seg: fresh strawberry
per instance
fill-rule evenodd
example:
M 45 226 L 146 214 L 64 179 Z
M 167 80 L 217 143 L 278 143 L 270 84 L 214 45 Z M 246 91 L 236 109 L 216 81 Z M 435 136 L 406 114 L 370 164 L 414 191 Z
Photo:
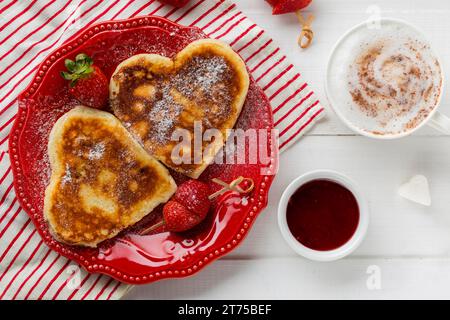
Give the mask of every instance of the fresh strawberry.
M 174 232 L 182 232 L 191 229 L 201 222 L 205 217 L 201 217 L 188 209 L 177 201 L 173 200 L 169 200 L 164 206 L 163 211 L 164 222 L 166 226 L 167 230 Z
M 274 7 L 272 13 L 273 14 L 275 15 L 288 13 L 295 12 L 304 8 L 308 6 L 312 1 L 313 0 L 282 0 L 274 1 L 276 0 L 271 0 L 270 3 L 274 3 Z
M 206 184 L 197 180 L 189 180 L 189 181 L 182 183 L 178 188 L 173 198 L 173 200 L 177 201 L 188 209 L 203 219 L 205 218 L 210 208 L 210 201 L 208 198 L 210 191 L 209 186 Z
M 182 232 L 191 229 L 203 221 L 206 217 L 210 208 L 210 201 L 208 197 L 210 192 L 208 184 L 195 180 L 189 180 L 179 186 L 174 196 L 163 206 L 163 220 L 142 231 L 142 234 L 147 234 L 160 227 L 165 225 L 167 230 L 173 232 Z
M 70 94 L 76 98 L 82 104 L 95 108 L 101 109 L 107 104 L 109 92 L 108 89 L 108 80 L 102 71 L 97 66 L 93 65 L 93 61 L 90 57 L 83 53 L 81 53 L 76 56 L 75 61 L 68 59 L 65 60 L 65 65 L 68 71 L 69 72 L 61 71 L 61 76 L 65 79 L 70 81 L 69 88 Z
M 186 5 L 190 0 L 159 0 L 162 2 L 173 6 L 176 7 L 180 8 Z

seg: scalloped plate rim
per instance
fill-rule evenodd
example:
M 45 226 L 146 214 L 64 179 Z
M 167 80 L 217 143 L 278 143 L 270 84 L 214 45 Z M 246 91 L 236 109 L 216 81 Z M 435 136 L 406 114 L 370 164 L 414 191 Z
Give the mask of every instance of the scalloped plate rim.
M 265 176 L 264 182 L 266 186 L 261 203 L 249 222 L 244 221 L 233 235 L 233 240 L 238 234 L 243 224 L 247 223 L 246 232 L 242 233 L 230 250 L 220 251 L 208 259 L 208 261 L 204 261 L 203 257 L 210 256 L 212 252 L 217 251 L 217 249 L 211 251 L 205 252 L 203 256 L 193 261 L 185 268 L 175 270 L 171 272 L 160 272 L 158 277 L 143 279 L 138 280 L 124 279 L 115 273 L 105 270 L 94 269 L 90 271 L 89 266 L 95 265 L 95 262 L 86 260 L 81 256 L 77 258 L 69 254 L 58 243 L 55 247 L 47 241 L 45 232 L 39 226 L 38 215 L 28 202 L 25 195 L 21 197 L 21 192 L 17 183 L 21 177 L 22 164 L 20 161 L 20 144 L 14 145 L 19 139 L 27 125 L 21 127 L 22 123 L 26 123 L 30 110 L 24 100 L 32 98 L 37 92 L 40 86 L 45 81 L 38 81 L 39 85 L 33 87 L 40 73 L 45 66 L 49 67 L 59 59 L 51 59 L 59 50 L 77 44 L 66 52 L 74 50 L 78 47 L 78 42 L 81 46 L 84 41 L 80 42 L 81 37 L 88 35 L 87 40 L 91 37 L 104 32 L 120 31 L 138 27 L 145 27 L 158 29 L 164 32 L 169 32 L 169 30 L 162 28 L 168 24 L 177 29 L 204 31 L 195 26 L 183 26 L 160 16 L 142 16 L 126 19 L 102 21 L 84 28 L 75 33 L 69 40 L 48 54 L 39 65 L 30 83 L 18 96 L 18 109 L 16 118 L 10 132 L 8 140 L 8 149 L 11 160 L 11 165 L 13 176 L 13 183 L 17 196 L 18 201 L 22 208 L 30 218 L 44 242 L 52 250 L 63 256 L 80 264 L 87 272 L 92 273 L 105 274 L 123 283 L 134 284 L 146 284 L 169 278 L 182 278 L 194 275 L 201 270 L 214 261 L 227 254 L 239 246 L 246 237 L 254 222 L 259 215 L 267 206 L 270 187 L 273 181 L 275 174 Z M 278 161 L 278 150 L 275 148 L 270 148 L 272 161 Z M 119 28 L 100 28 L 105 25 L 123 25 Z M 158 25 L 154 25 L 146 23 L 151 20 L 161 21 Z M 257 84 L 263 95 L 267 104 L 270 104 L 266 95 Z M 87 34 L 96 28 L 100 30 L 90 35 Z M 272 129 L 273 127 L 273 118 L 270 112 Z M 197 261 L 203 261 L 201 265 L 196 265 Z M 192 270 L 194 264 L 198 267 Z M 18 130 L 18 135 L 13 134 Z M 137 25 L 131 25 L 137 21 Z M 139 23 L 142 19 L 143 23 Z

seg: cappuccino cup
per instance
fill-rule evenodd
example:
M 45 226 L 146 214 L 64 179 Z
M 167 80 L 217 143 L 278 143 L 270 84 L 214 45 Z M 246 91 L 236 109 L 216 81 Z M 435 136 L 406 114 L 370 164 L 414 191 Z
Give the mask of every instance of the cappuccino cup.
M 437 55 L 432 49 L 424 34 L 409 23 L 395 19 L 381 19 L 373 23 L 363 23 L 354 27 L 342 36 L 333 49 L 328 62 L 325 88 L 328 99 L 337 116 L 352 130 L 364 136 L 381 139 L 392 139 L 407 136 L 427 124 L 444 133 L 450 134 L 450 119 L 437 111 L 442 96 L 443 84 L 443 73 L 440 61 Z

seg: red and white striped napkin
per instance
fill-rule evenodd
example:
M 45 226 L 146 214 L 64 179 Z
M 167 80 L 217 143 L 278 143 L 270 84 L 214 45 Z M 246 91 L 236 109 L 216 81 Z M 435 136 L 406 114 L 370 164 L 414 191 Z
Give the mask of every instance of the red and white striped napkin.
M 16 115 L 18 94 L 28 85 L 38 65 L 50 51 L 62 44 L 80 29 L 98 21 L 120 19 L 143 15 L 159 15 L 181 24 L 199 26 L 208 36 L 227 42 L 243 57 L 253 76 L 269 98 L 273 109 L 275 124 L 280 134 L 280 151 L 286 150 L 292 144 L 323 115 L 324 111 L 312 89 L 289 62 L 276 45 L 263 30 L 244 15 L 232 2 L 225 0 L 192 0 L 185 8 L 177 9 L 154 0 L 98 0 L 94 1 L 80 0 L 21 1 L 12 0 L 3 2 L 0 6 L 0 110 L 0 299 L 119 299 L 131 287 L 116 281 L 105 275 L 89 274 L 73 262 L 52 251 L 44 244 L 27 215 L 19 206 L 12 184 L 12 176 L 7 149 L 8 134 Z

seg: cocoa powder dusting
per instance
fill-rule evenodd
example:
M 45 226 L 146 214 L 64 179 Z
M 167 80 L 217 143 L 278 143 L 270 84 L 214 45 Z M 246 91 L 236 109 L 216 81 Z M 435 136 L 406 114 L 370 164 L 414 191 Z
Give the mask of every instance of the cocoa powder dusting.
M 424 51 L 431 48 L 415 40 L 410 39 L 401 45 L 394 40 L 390 41 L 383 39 L 370 44 L 361 45 L 361 51 L 356 57 L 353 64 L 348 67 L 348 90 L 354 105 L 367 117 L 375 119 L 381 128 L 385 127 L 401 118 L 408 118 L 401 130 L 410 130 L 416 127 L 424 120 L 437 104 L 440 95 L 442 78 L 439 62 L 435 59 L 429 61 L 424 56 Z M 381 130 L 373 130 L 372 134 L 380 134 Z

